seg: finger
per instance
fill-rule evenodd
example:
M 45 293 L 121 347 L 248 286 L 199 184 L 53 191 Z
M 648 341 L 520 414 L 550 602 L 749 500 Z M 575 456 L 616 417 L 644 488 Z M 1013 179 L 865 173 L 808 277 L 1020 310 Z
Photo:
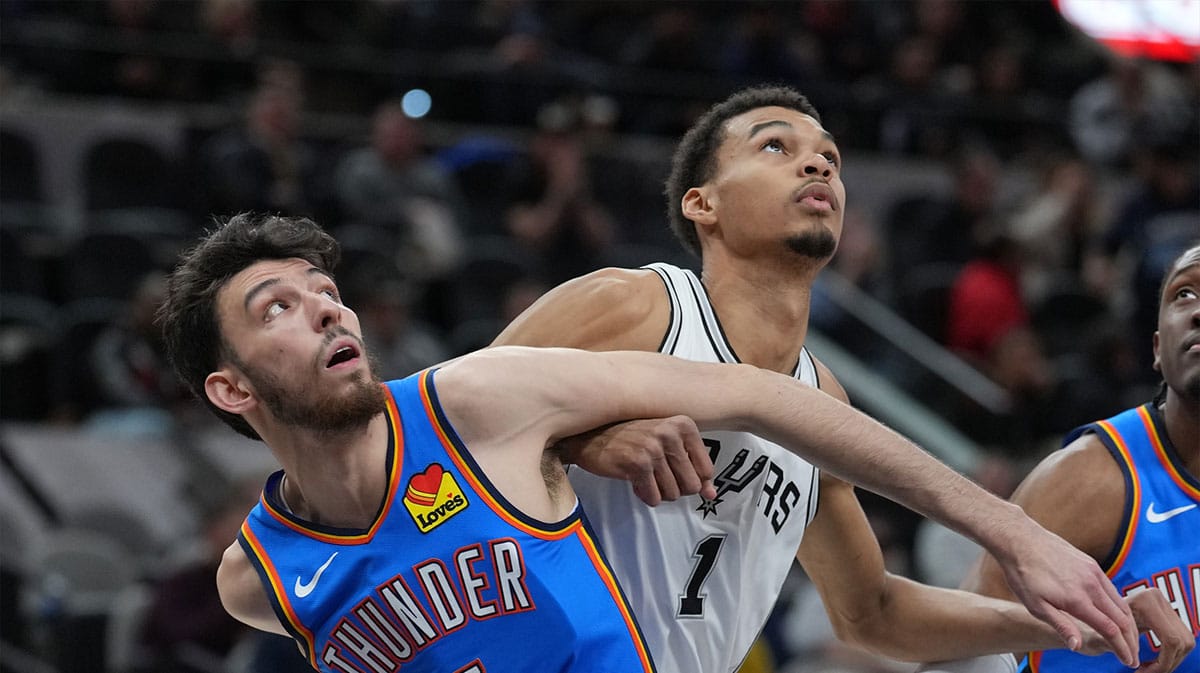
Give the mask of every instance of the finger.
M 1099 607 L 1090 603 L 1082 603 L 1072 613 L 1077 618 L 1092 628 L 1102 636 L 1112 651 L 1122 663 L 1131 668 L 1136 668 L 1137 645 L 1136 640 L 1131 645 L 1123 628 Z M 1079 631 L 1075 624 L 1068 619 L 1064 625 L 1066 629 L 1059 629 L 1060 635 L 1074 633 L 1078 635 Z
M 654 477 L 656 481 L 663 500 L 670 501 L 674 501 L 680 497 L 680 489 L 670 466 L 668 459 L 664 456 L 657 459 L 654 464 Z
M 1099 583 L 1107 597 L 1107 601 L 1102 602 L 1101 609 L 1119 625 L 1130 654 L 1130 659 L 1125 663 L 1132 668 L 1137 667 L 1139 662 L 1139 631 L 1131 609 L 1112 583 L 1098 568 L 1096 573 L 1101 573 Z
M 1106 596 L 1101 599 L 1099 608 L 1119 629 L 1129 655 L 1128 659 L 1121 658 L 1123 662 L 1131 668 L 1136 668 L 1139 664 L 1139 633 L 1131 609 L 1107 577 L 1102 575 L 1099 583 Z
M 635 495 L 645 503 L 650 506 L 658 506 L 663 500 L 653 473 L 647 472 L 642 472 L 638 476 L 631 479 Z
M 687 454 L 684 442 L 677 436 L 673 435 L 668 439 L 663 440 L 663 451 L 669 468 L 673 474 L 681 495 L 692 495 L 698 492 L 703 484 L 701 478 L 697 473 L 694 465 Z
M 680 436 L 688 457 L 701 480 L 709 480 L 715 476 L 715 468 L 708 448 L 704 443 L 697 427 L 692 419 L 685 417 L 679 417 L 682 425 Z
M 1055 609 L 1051 611 L 1046 620 L 1054 627 L 1066 647 L 1072 651 L 1078 651 L 1082 642 L 1082 635 L 1080 631 L 1066 612 L 1060 611 Z M 1106 637 L 1106 640 L 1112 648 L 1112 641 Z

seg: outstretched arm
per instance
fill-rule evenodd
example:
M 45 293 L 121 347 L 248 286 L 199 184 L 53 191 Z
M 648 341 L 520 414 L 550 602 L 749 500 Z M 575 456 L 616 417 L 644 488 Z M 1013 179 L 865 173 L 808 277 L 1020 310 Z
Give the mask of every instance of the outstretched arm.
M 1053 626 L 1067 644 L 1081 647 L 1082 635 L 1072 615 L 1101 633 L 1122 661 L 1135 662 L 1137 647 L 1133 617 L 1094 560 L 1030 520 L 1018 507 L 993 496 L 896 433 L 850 407 L 791 378 L 744 365 L 709 365 L 651 353 L 589 353 L 575 350 L 490 349 L 459 360 L 440 371 L 439 378 L 454 381 L 454 402 L 445 404 L 453 422 L 480 444 L 498 447 L 535 441 L 545 444 L 616 420 L 687 414 L 702 428 L 749 431 L 796 451 L 828 472 L 892 499 L 976 540 L 1001 560 L 1010 584 L 1032 613 Z M 474 402 L 485 398 L 498 403 L 482 407 Z
M 1032 519 L 1095 559 L 1107 558 L 1118 538 L 1125 499 L 1125 482 L 1119 467 L 1094 434 L 1085 434 L 1064 449 L 1051 455 L 1035 468 L 1014 493 L 1013 502 L 1023 508 Z M 1157 658 L 1138 670 L 1151 673 L 1166 673 L 1175 669 L 1179 663 L 1194 647 L 1194 637 L 1158 591 L 1149 591 L 1126 599 L 1140 631 L 1153 630 L 1162 642 Z M 1011 599 L 1013 594 L 996 559 L 984 553 L 963 583 L 963 588 L 990 596 Z

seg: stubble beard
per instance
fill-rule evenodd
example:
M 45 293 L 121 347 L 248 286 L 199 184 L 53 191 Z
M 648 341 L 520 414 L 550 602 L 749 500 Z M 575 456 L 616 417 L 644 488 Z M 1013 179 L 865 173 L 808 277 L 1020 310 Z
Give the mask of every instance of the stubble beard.
M 837 241 L 830 230 L 823 225 L 815 229 L 787 236 L 786 243 L 791 251 L 803 257 L 820 262 L 825 262 L 832 258 L 837 248 Z
M 373 373 L 354 372 L 351 377 L 351 387 L 348 392 L 336 395 L 326 393 L 315 396 L 308 390 L 292 390 L 275 375 L 252 368 L 245 369 L 245 373 L 255 387 L 264 405 L 278 421 L 297 427 L 310 430 L 325 435 L 334 435 L 365 427 L 376 416 L 386 410 L 386 396 L 380 381 Z

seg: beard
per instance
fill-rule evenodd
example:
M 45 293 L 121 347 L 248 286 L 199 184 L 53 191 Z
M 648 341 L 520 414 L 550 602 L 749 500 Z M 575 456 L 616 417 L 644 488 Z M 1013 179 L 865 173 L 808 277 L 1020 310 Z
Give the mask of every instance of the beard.
M 789 236 L 786 240 L 787 247 L 796 254 L 819 261 L 824 261 L 832 258 L 837 247 L 837 241 L 827 227 L 821 226 L 819 228 Z
M 254 386 L 266 408 L 281 422 L 327 435 L 334 435 L 366 426 L 374 417 L 386 410 L 386 395 L 379 379 L 373 374 L 364 375 L 358 371 L 352 375 L 350 392 L 338 395 L 320 394 L 315 397 L 293 389 L 275 375 L 252 366 L 242 364 L 241 368 Z

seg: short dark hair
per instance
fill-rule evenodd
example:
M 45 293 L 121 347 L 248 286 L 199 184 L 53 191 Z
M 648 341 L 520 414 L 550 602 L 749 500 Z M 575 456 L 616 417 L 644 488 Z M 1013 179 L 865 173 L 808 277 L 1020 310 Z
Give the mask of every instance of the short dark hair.
M 790 108 L 821 122 L 820 115 L 806 97 L 794 89 L 784 86 L 757 86 L 740 90 L 721 102 L 714 105 L 697 120 L 685 134 L 677 146 L 673 156 L 671 172 L 665 184 L 668 221 L 673 232 L 687 250 L 699 257 L 701 250 L 694 223 L 684 217 L 681 208 L 682 197 L 689 188 L 705 184 L 716 172 L 716 153 L 724 138 L 723 126 L 728 120 L 753 109 L 772 106 Z
M 221 333 L 216 306 L 217 293 L 234 275 L 262 260 L 300 258 L 331 274 L 340 260 L 340 245 L 315 222 L 306 218 L 242 213 L 225 219 L 215 218 L 216 227 L 208 231 L 199 243 L 182 254 L 178 265 L 168 279 L 166 298 L 158 308 L 156 319 L 162 331 L 168 356 L 177 376 L 222 420 L 242 435 L 255 439 L 262 439 L 241 416 L 224 411 L 210 401 L 205 392 L 205 379 L 224 361 L 237 358 Z

